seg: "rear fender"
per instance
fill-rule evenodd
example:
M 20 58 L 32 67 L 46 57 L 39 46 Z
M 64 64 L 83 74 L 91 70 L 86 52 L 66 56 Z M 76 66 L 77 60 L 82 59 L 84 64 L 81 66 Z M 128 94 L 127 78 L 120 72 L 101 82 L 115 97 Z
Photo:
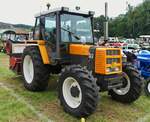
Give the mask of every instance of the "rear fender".
M 44 64 L 50 64 L 50 61 L 48 53 L 46 47 L 45 41 L 37 41 L 38 45 L 41 55 L 42 59 Z
M 50 62 L 50 56 L 49 58 L 48 52 L 46 46 L 46 42 L 43 40 L 28 40 L 30 41 L 25 41 L 25 45 L 28 46 L 38 46 L 39 48 L 40 53 L 42 58 L 43 64 L 50 64 L 51 60 Z

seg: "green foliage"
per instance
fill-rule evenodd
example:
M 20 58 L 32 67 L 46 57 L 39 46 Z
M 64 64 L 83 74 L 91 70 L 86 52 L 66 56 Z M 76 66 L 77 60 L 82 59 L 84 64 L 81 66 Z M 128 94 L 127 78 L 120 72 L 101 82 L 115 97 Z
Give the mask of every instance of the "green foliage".
M 21 28 L 29 30 L 31 30 L 33 27 L 29 25 L 21 24 L 17 24 L 13 26 L 16 28 Z
M 94 29 L 99 30 L 99 33 L 95 33 L 95 36 L 98 38 L 103 35 L 104 29 L 103 23 L 105 22 L 105 17 L 102 15 L 94 19 Z
M 139 35 L 146 34 L 150 34 L 150 2 L 149 0 L 145 0 L 143 3 L 138 6 L 134 8 L 130 5 L 128 5 L 128 12 L 127 10 L 126 14 L 122 14 L 115 18 L 114 19 L 110 18 L 109 21 L 109 36 L 115 36 L 130 37 L 135 38 L 139 36 Z M 103 29 L 101 27 L 101 31 L 102 31 L 99 35 L 101 36 L 102 33 L 103 36 Z M 101 20 L 100 17 L 98 17 L 94 19 L 97 20 Z M 94 23 L 96 24 L 99 22 Z M 98 21 L 101 22 L 103 21 Z M 102 22 L 101 24 L 103 24 Z

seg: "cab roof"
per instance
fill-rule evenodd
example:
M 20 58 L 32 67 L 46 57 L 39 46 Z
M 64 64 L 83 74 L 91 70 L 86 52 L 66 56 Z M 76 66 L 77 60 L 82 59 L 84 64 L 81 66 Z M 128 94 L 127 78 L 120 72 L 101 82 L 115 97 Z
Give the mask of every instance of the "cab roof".
M 72 13 L 86 15 L 91 15 L 92 16 L 96 13 L 92 11 L 88 11 L 84 12 L 86 11 L 74 10 L 70 10 L 69 8 L 65 7 L 59 7 L 61 8 L 56 8 L 45 11 L 39 13 L 35 15 L 36 18 L 42 16 L 46 15 L 50 13 L 61 12 L 67 12 Z

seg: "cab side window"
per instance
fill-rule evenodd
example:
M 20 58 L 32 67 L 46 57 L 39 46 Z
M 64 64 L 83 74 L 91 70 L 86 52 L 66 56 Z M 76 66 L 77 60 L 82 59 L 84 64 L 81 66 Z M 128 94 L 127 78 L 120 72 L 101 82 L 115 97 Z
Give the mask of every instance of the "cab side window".
M 34 40 L 39 40 L 40 38 L 40 18 L 36 18 L 36 22 L 34 32 Z
M 49 15 L 45 17 L 45 38 L 48 42 L 49 41 L 53 43 L 56 43 L 56 16 L 54 15 Z

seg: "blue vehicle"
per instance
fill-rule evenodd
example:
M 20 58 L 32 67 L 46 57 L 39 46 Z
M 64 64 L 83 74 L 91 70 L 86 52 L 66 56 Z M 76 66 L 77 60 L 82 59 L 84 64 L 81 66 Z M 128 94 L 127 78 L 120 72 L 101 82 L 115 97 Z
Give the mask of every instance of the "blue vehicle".
M 138 70 L 141 72 L 142 78 L 143 76 L 146 81 L 145 87 L 145 91 L 148 96 L 150 96 L 150 51 L 146 50 L 141 50 L 137 55 L 137 64 L 136 62 Z

